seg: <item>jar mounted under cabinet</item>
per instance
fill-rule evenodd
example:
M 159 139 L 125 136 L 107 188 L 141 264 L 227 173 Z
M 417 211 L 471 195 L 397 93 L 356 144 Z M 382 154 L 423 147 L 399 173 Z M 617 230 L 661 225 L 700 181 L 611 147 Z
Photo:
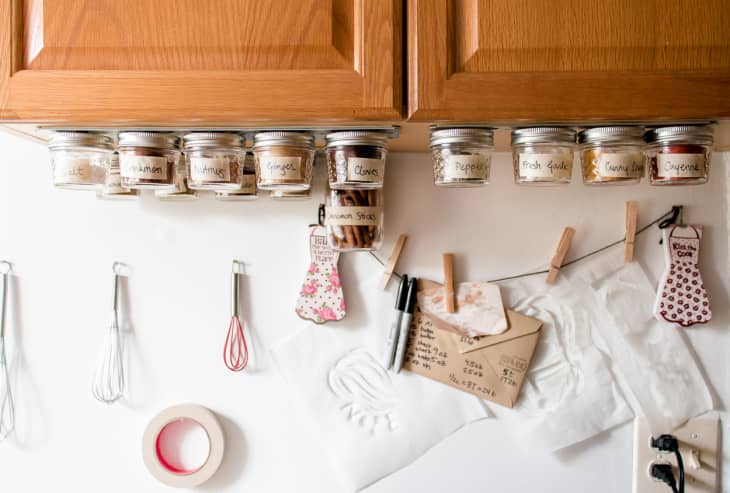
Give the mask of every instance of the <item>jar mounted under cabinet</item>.
M 282 189 L 305 190 L 309 189 L 311 185 L 313 163 L 315 154 L 313 135 L 303 132 L 281 131 L 257 133 L 254 138 L 253 150 L 257 176 L 257 185 L 259 189 L 266 190 Z
M 84 132 L 56 132 L 49 138 L 49 147 L 54 185 L 59 188 L 78 189 L 99 188 L 104 185 L 107 171 L 111 163 L 113 152 L 113 140 L 108 136 L 103 134 Z
M 97 191 L 97 198 L 105 200 L 129 200 L 136 199 L 139 194 L 138 190 L 134 190 L 121 186 L 121 180 L 118 153 L 113 153 L 106 175 L 105 182 L 102 188 Z
M 713 137 L 713 129 L 708 126 L 685 126 L 662 127 L 650 130 L 646 133 L 647 151 L 650 163 L 650 184 L 655 185 L 681 185 L 702 184 L 708 181 L 712 147 L 714 142 Z
M 383 237 L 383 189 L 329 189 L 326 196 L 325 219 L 330 246 L 340 252 L 359 251 L 369 251 L 376 250 L 381 246 Z
M 241 172 L 240 186 L 236 189 L 216 192 L 215 198 L 224 201 L 244 201 L 255 200 L 257 197 L 257 191 L 254 159 L 252 152 L 247 152 Z
M 327 134 L 326 139 L 326 153 L 329 172 L 329 184 L 332 189 L 355 188 L 364 189 L 379 188 L 383 186 L 387 153 L 388 138 L 387 134 L 370 131 L 344 131 Z
M 609 127 L 599 127 L 583 130 L 578 137 L 583 174 L 583 180 L 585 185 L 610 185 L 638 183 L 645 174 L 644 131 L 643 127 L 627 126 L 611 126 Z
M 451 187 L 471 187 L 483 185 L 489 183 L 493 142 L 493 130 L 485 128 L 432 128 L 430 136 L 430 146 L 433 164 L 434 182 L 436 186 Z
M 567 184 L 572 180 L 573 154 L 575 146 L 576 133 L 572 128 L 556 127 L 534 127 L 513 130 L 511 134 L 513 157 L 515 182 L 519 184 Z
M 174 185 L 176 167 L 180 157 L 180 139 L 173 134 L 156 132 L 134 132 L 120 132 L 118 148 L 122 181 L 122 186 L 137 189 L 168 189 Z
M 240 188 L 243 174 L 242 170 L 246 155 L 244 138 L 240 135 L 235 133 L 213 132 L 193 132 L 183 137 L 188 176 L 188 185 L 191 189 L 214 190 L 234 190 Z

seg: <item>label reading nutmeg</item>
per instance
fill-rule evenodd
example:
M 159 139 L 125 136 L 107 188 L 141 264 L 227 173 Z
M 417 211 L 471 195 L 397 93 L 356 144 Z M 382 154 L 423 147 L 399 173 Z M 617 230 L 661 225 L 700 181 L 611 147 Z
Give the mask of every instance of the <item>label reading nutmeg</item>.
M 700 178 L 705 176 L 706 172 L 706 158 L 705 154 L 689 154 L 679 153 L 675 154 L 665 153 L 659 153 L 657 156 L 657 175 L 662 178 Z
M 91 166 L 88 158 L 70 157 L 65 156 L 54 159 L 53 166 L 54 183 L 77 184 L 88 183 L 91 179 Z
M 149 180 L 166 180 L 168 177 L 168 165 L 166 157 L 148 156 L 120 155 L 120 175 L 125 178 Z
M 266 181 L 289 180 L 296 180 L 302 178 L 301 167 L 302 156 L 291 157 L 281 156 L 266 156 L 260 159 L 260 174 L 262 179 Z
M 644 170 L 644 155 L 640 152 L 632 153 L 603 153 L 592 163 L 596 166 L 597 174 L 602 177 L 639 178 L 643 176 Z
M 214 182 L 230 182 L 230 162 L 228 158 L 212 158 L 190 157 L 190 176 L 192 181 L 201 183 Z
M 325 208 L 325 225 L 330 226 L 376 226 L 380 223 L 381 211 L 381 207 L 335 206 L 330 206 Z
M 384 178 L 384 160 L 371 158 L 349 157 L 347 160 L 347 181 L 370 182 L 382 182 Z
M 449 155 L 446 159 L 444 165 L 444 179 L 448 180 L 473 179 L 486 180 L 489 173 L 490 165 L 490 156 L 484 155 Z
M 538 178 L 569 179 L 572 173 L 573 153 L 569 151 L 559 153 L 527 153 L 519 155 L 518 168 L 520 177 L 529 179 Z

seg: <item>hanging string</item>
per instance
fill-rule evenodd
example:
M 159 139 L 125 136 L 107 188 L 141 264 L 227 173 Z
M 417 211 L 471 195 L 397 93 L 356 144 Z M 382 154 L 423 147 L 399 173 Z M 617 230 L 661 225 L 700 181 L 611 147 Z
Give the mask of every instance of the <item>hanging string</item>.
M 681 217 L 683 206 L 672 206 L 672 209 L 646 225 L 638 229 L 636 233 L 638 235 L 648 230 L 657 223 L 661 229 L 666 229 L 669 225 L 676 224 L 677 218 Z M 625 242 L 625 238 L 618 240 L 564 263 L 561 267 L 565 267 L 579 262 Z M 548 269 L 536 271 L 489 280 L 488 282 L 500 282 L 537 275 L 543 275 L 549 273 Z M 385 262 L 378 257 L 374 252 L 370 251 L 370 255 L 379 263 L 385 267 Z M 401 275 L 394 271 L 393 274 L 400 279 Z

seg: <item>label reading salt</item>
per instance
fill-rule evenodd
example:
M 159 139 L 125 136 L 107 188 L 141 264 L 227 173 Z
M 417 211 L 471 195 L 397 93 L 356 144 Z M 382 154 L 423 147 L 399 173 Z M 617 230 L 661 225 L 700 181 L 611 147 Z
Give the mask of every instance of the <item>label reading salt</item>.
M 190 157 L 190 176 L 193 182 L 230 182 L 230 162 L 228 158 L 212 158 Z
M 120 162 L 120 172 L 123 177 L 132 179 L 155 180 L 166 180 L 168 177 L 168 167 L 167 158 L 163 156 L 139 156 L 121 155 L 119 160 Z
M 638 152 L 636 153 L 603 153 L 593 163 L 596 167 L 599 176 L 604 177 L 639 178 L 644 174 L 644 159 L 642 153 Z
M 471 179 L 475 179 L 486 180 L 489 171 L 491 158 L 489 156 L 481 155 L 450 155 L 445 159 L 444 172 L 444 179 L 448 180 Z
M 657 156 L 657 176 L 664 178 L 697 178 L 704 177 L 706 173 L 706 156 L 703 154 L 685 154 L 681 153 L 673 154 L 667 154 L 659 153 Z
M 256 179 L 255 174 L 247 174 L 242 176 L 241 187 L 240 187 L 242 192 L 246 192 L 254 194 L 256 193 Z
M 91 166 L 88 158 L 66 157 L 61 157 L 54 160 L 53 174 L 55 183 L 60 183 L 81 184 L 91 182 Z
M 326 208 L 325 213 L 325 225 L 330 226 L 376 226 L 379 224 L 381 215 L 381 207 L 337 206 L 331 206 Z
M 542 178 L 565 179 L 570 179 L 572 170 L 573 156 L 572 152 L 566 152 L 562 153 L 552 153 L 546 154 L 542 153 L 532 154 L 519 154 L 519 174 L 521 178 Z
M 302 178 L 301 167 L 301 157 L 268 156 L 261 159 L 260 166 L 260 173 L 263 180 L 297 180 Z
M 384 175 L 384 160 L 371 158 L 351 157 L 347 159 L 347 181 L 374 182 L 379 182 L 383 181 Z

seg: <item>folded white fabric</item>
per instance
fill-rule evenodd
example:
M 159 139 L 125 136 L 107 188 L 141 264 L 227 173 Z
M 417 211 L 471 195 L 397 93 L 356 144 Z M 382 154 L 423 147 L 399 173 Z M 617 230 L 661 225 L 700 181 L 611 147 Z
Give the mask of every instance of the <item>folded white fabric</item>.
M 394 374 L 384 370 L 375 351 L 365 346 L 364 332 L 334 327 L 324 328 L 308 324 L 272 352 L 277 367 L 295 397 L 295 401 L 313 424 L 313 429 L 325 448 L 332 467 L 343 484 L 352 490 L 359 490 L 411 463 L 433 446 L 466 424 L 489 416 L 485 407 L 476 397 L 422 377 L 405 372 Z

